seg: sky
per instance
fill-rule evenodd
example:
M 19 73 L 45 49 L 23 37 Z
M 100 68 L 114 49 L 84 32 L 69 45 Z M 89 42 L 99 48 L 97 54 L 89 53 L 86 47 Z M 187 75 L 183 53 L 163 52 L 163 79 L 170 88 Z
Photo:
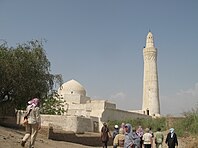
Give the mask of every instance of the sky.
M 143 85 L 143 71 L 144 67 L 143 58 L 143 48 L 146 43 L 146 37 L 150 29 L 154 37 L 155 46 L 158 50 L 157 64 L 158 66 L 159 90 L 160 106 L 162 115 L 171 115 L 178 116 L 186 112 L 198 107 L 198 35 L 198 0 L 170 0 L 164 1 L 154 0 L 150 1 L 146 0 L 58 0 L 36 0 L 32 1 L 22 0 L 0 0 L 0 43 L 6 41 L 8 45 L 14 47 L 18 44 L 33 40 L 46 40 L 44 47 L 47 56 L 51 64 L 51 74 L 62 74 L 64 82 L 74 79 L 80 83 L 86 90 L 88 96 L 95 99 L 104 99 L 117 104 L 117 108 L 127 110 L 138 110 L 142 108 Z

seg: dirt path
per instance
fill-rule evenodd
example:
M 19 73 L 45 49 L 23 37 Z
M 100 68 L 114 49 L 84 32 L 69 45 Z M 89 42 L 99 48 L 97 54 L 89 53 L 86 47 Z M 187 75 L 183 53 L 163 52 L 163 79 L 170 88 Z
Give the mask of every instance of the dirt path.
M 186 143 L 184 143 L 182 138 L 178 138 L 178 142 L 179 144 L 178 148 L 188 148 L 190 147 L 186 147 Z M 169 131 L 165 131 L 163 132 L 164 136 L 164 141 L 163 145 L 165 148 L 169 148 L 168 147 L 165 142 L 166 137 Z
M 0 148 L 21 148 L 20 142 L 21 142 L 23 135 L 24 137 L 25 132 L 20 130 L 18 130 L 2 127 L 0 125 Z M 47 137 L 46 136 L 39 133 L 35 145 L 36 148 L 87 148 L 87 146 L 85 146 L 77 144 L 67 142 L 55 141 L 47 139 Z M 28 144 L 26 144 L 25 148 L 28 148 Z
M 22 130 L 18 130 L 7 128 L 0 126 L 0 148 L 21 148 L 20 141 L 21 143 L 22 137 L 23 137 L 25 132 Z M 79 144 L 69 143 L 70 142 L 56 141 L 47 139 L 46 133 L 40 132 L 36 141 L 35 146 L 37 148 L 92 148 L 94 147 L 84 146 Z M 185 141 L 185 139 L 181 138 L 179 138 L 179 147 L 177 148 L 187 148 L 186 145 L 186 143 L 182 141 Z M 164 142 L 164 148 L 166 148 L 166 144 Z M 24 147 L 27 148 L 28 148 L 28 144 Z M 166 132 L 163 134 L 165 135 L 168 133 Z M 108 148 L 112 148 L 112 145 L 111 147 Z M 189 146 L 188 148 L 190 148 Z

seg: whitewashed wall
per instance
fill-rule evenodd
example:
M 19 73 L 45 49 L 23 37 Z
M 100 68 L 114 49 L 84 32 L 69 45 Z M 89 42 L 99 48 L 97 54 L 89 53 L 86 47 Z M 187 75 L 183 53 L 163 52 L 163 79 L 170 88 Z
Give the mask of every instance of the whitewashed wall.
M 71 131 L 77 133 L 83 133 L 89 131 L 93 131 L 93 124 L 91 119 L 89 118 L 73 116 L 69 116 L 55 115 L 41 115 L 41 125 L 44 126 L 48 127 L 51 124 L 57 128 L 67 131 Z

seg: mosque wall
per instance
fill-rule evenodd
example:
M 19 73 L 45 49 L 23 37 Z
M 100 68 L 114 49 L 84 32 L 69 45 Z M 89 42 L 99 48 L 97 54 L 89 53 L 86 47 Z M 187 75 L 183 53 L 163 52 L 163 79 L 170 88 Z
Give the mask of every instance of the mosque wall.
M 80 109 L 78 110 L 83 109 L 85 110 L 86 106 L 86 104 L 79 104 L 71 103 L 73 104 L 69 104 L 68 109 Z
M 69 95 L 71 94 L 66 94 L 64 95 L 64 99 L 67 103 L 80 104 L 85 104 L 89 99 L 90 101 L 90 97 L 82 96 L 77 94 Z
M 84 109 L 70 109 L 72 110 L 68 110 L 68 112 L 64 115 L 75 116 L 80 116 L 89 117 L 90 116 L 88 112 Z
M 91 110 L 90 115 L 93 116 L 100 118 L 101 118 L 102 114 L 104 111 L 104 110 L 109 109 L 116 109 L 116 105 L 113 103 L 108 102 L 105 100 L 93 100 L 95 101 L 91 101 L 90 106 L 91 104 Z
M 102 112 L 100 112 L 100 119 L 99 126 L 101 130 L 102 127 L 104 122 L 108 122 L 110 119 L 111 121 L 118 120 L 126 120 L 130 119 L 145 118 L 151 118 L 153 117 L 149 116 L 143 114 L 132 112 L 122 110 L 109 108 L 107 108 Z
M 101 121 L 107 122 L 105 121 L 112 120 L 125 120 L 129 119 L 144 118 L 151 118 L 153 117 L 149 116 L 146 115 L 133 112 L 130 112 L 122 110 L 117 109 L 113 109 L 107 108 L 109 109 L 105 109 L 103 113 L 102 112 Z

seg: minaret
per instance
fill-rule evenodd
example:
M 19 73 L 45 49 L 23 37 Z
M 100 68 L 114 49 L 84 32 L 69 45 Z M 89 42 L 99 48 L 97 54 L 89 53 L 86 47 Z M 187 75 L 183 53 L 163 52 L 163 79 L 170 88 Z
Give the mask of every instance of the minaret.
M 157 48 L 154 47 L 154 41 L 152 33 L 149 30 L 149 32 L 146 39 L 146 46 L 143 50 L 144 66 L 144 72 L 143 91 L 143 103 L 142 107 L 143 113 L 149 115 L 153 116 L 160 115 L 160 111 L 159 92 L 158 81 L 157 62 Z

